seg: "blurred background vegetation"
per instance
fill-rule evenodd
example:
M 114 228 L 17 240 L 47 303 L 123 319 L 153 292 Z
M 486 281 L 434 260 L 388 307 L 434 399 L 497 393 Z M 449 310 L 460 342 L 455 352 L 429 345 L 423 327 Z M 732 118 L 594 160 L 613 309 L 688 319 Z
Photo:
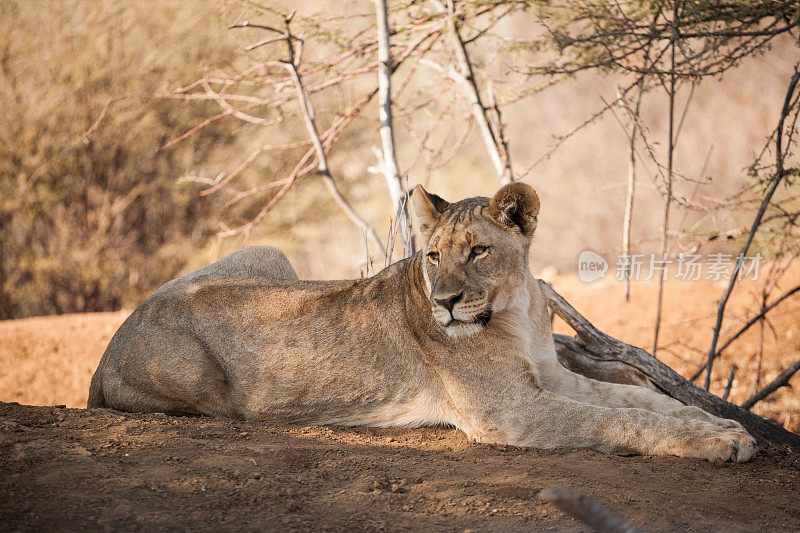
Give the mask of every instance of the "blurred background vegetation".
M 213 4 L 148 1 L 131 3 L 72 1 L 58 2 L 0 2 L 0 106 L 3 110 L 0 147 L 0 318 L 118 308 L 132 305 L 167 279 L 178 274 L 214 233 L 218 207 L 214 201 L 204 201 L 191 189 L 176 186 L 176 175 L 199 158 L 214 158 L 216 153 L 232 149 L 231 128 L 224 127 L 200 133 L 172 151 L 157 151 L 162 142 L 185 131 L 186 125 L 202 118 L 208 111 L 140 97 L 193 77 L 213 63 L 232 61 L 237 51 L 234 43 L 222 41 Z M 110 99 L 124 96 L 91 137 L 83 137 Z
M 257 194 L 231 204 L 236 193 L 286 176 L 304 150 L 264 153 L 241 171 L 229 191 L 202 196 L 209 183 L 238 167 L 259 146 L 306 140 L 296 108 L 286 108 L 280 128 L 223 118 L 175 143 L 170 143 L 221 111 L 211 99 L 176 99 L 174 90 L 206 78 L 236 79 L 243 95 L 264 96 L 260 82 L 274 75 L 261 67 L 273 52 L 243 53 L 242 46 L 256 41 L 260 34 L 229 31 L 227 25 L 243 18 L 269 15 L 248 2 L 63 0 L 57 4 L 24 0 L 0 0 L 0 287 L 0 318 L 131 308 L 166 281 L 238 247 L 243 241 L 217 238 L 218 232 L 253 218 L 266 200 Z M 506 136 L 518 170 L 540 161 L 524 179 L 538 190 L 544 205 L 531 262 L 535 273 L 546 269 L 572 272 L 580 251 L 588 248 L 610 257 L 620 251 L 628 162 L 628 138 L 613 116 L 604 116 L 567 139 L 547 158 L 551 146 L 615 97 L 621 75 L 601 69 L 574 73 L 550 87 L 546 78 L 495 79 L 500 99 L 505 98 Z M 783 35 L 756 56 L 743 59 L 736 69 L 677 94 L 678 108 L 691 101 L 674 164 L 688 179 L 677 181 L 675 196 L 711 205 L 741 191 L 751 179 L 746 171 L 775 125 L 798 49 L 792 35 Z M 320 182 L 312 177 L 299 182 L 254 230 L 248 242 L 283 247 L 302 278 L 359 277 L 367 270 L 364 238 L 333 205 Z M 448 199 L 493 193 L 499 185 L 476 129 L 465 130 L 467 112 L 457 107 L 442 124 L 433 111 L 412 121 L 398 111 L 397 136 L 400 165 L 411 186 L 418 182 Z M 389 200 L 382 177 L 369 172 L 377 139 L 377 103 L 373 101 L 330 150 L 331 166 L 340 188 L 385 241 L 390 229 Z M 372 2 L 319 2 L 300 5 L 300 13 L 330 16 L 329 28 L 306 27 L 318 43 L 306 51 L 312 66 L 354 42 L 337 42 L 335 28 L 359 27 L 359 13 L 372 13 Z M 652 170 L 643 172 L 637 192 L 632 241 L 639 254 L 658 250 L 663 195 Z M 470 44 L 476 66 L 489 73 L 498 68 L 501 50 L 523 65 L 531 58 L 513 41 L 543 34 L 529 17 L 505 18 L 492 29 L 510 40 Z M 752 203 L 741 211 L 725 210 L 710 216 L 676 206 L 672 231 L 708 235 L 746 226 L 752 218 Z M 375 79 L 370 77 L 313 97 L 324 128 Z M 429 70 L 404 103 L 409 109 L 426 98 L 454 102 L 452 86 Z M 654 139 L 664 139 L 667 129 L 663 94 L 642 100 L 642 115 Z M 435 128 L 436 159 L 419 147 L 419 138 Z M 739 243 L 718 239 L 701 250 L 737 252 Z M 514 91 L 532 93 L 515 101 Z M 309 70 L 309 84 L 320 80 Z M 654 147 L 663 156 L 664 142 Z

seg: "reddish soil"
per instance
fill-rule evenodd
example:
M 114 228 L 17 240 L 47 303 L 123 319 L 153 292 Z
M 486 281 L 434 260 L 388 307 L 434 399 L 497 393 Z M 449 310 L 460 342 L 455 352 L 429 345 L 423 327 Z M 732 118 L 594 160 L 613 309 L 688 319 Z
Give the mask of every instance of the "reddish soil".
M 115 530 L 418 530 L 466 531 L 587 530 L 584 526 L 535 497 L 540 489 L 557 484 L 571 486 L 597 498 L 635 524 L 650 531 L 694 530 L 699 531 L 800 530 L 800 458 L 766 451 L 750 463 L 715 465 L 707 462 L 666 457 L 617 457 L 588 452 L 546 452 L 468 443 L 461 433 L 450 429 L 390 430 L 305 427 L 265 427 L 257 423 L 220 419 L 168 417 L 161 415 L 126 415 L 106 410 L 85 410 L 0 404 L 0 529 Z
M 761 451 L 753 462 L 741 465 L 720 465 L 676 458 L 617 457 L 588 452 L 546 452 L 469 444 L 461 433 L 450 429 L 397 430 L 265 427 L 257 423 L 231 420 L 122 414 L 110 411 L 26 406 L 0 402 L 0 530 L 82 529 L 347 530 L 587 530 L 583 525 L 535 497 L 539 489 L 558 484 L 574 487 L 598 499 L 645 530 L 800 530 L 800 458 L 771 450 Z M 0 322 L 0 401 L 84 407 L 90 378 L 107 343 L 127 312 L 37 318 Z M 799 356 L 800 346 L 800 305 L 789 300 L 776 310 L 766 335 L 760 373 L 754 356 L 758 336 L 748 333 L 727 351 L 715 369 L 712 391 L 720 392 L 729 366 L 738 366 L 731 399 L 740 403 L 758 384 L 763 385 Z M 698 366 L 713 323 L 713 303 L 723 289 L 710 282 L 668 283 L 660 358 L 686 376 Z M 619 283 L 586 285 L 559 275 L 553 285 L 596 325 L 622 340 L 650 348 L 655 283 L 634 284 L 631 303 L 625 303 Z M 794 431 L 800 430 L 800 373 L 791 380 L 795 388 L 785 387 L 754 409 Z M 734 299 L 723 339 L 748 315 L 750 287 L 743 283 L 743 295 Z M 786 283 L 800 279 L 797 272 Z

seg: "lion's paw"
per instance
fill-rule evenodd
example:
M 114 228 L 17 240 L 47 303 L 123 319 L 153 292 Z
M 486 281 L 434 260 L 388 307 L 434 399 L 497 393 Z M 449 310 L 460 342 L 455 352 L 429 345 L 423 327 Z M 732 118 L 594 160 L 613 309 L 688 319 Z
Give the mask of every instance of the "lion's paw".
M 669 415 L 684 420 L 697 420 L 710 423 L 720 428 L 732 430 L 746 431 L 740 423 L 734 420 L 726 419 L 715 416 L 696 406 L 689 406 L 683 405 Z
M 737 421 L 730 419 L 726 419 L 717 417 L 713 417 L 712 422 L 719 427 L 731 430 L 736 430 L 747 433 L 746 432 L 745 428 Z
M 717 461 L 745 462 L 750 460 L 756 454 L 757 446 L 755 439 L 744 430 L 732 429 L 734 430 L 720 431 L 700 439 L 698 452 L 700 457 L 711 461 Z

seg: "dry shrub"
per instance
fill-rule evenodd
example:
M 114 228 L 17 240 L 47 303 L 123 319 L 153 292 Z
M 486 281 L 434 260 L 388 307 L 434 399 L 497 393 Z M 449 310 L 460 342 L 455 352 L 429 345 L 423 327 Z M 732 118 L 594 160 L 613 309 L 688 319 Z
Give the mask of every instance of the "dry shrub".
M 146 1 L 133 4 L 110 2 L 60 2 L 56 4 L 22 1 L 2 3 L 0 22 L 0 104 L 4 112 L 0 129 L 0 318 L 56 313 L 104 310 L 134 305 L 155 287 L 176 274 L 214 232 L 217 203 L 199 198 L 195 189 L 176 186 L 175 179 L 198 157 L 210 158 L 229 143 L 232 126 L 223 125 L 193 136 L 173 150 L 159 151 L 160 146 L 215 110 L 211 103 L 194 106 L 173 105 L 170 101 L 141 98 L 181 81 L 195 79 L 202 64 L 231 61 L 236 43 L 221 42 L 215 25 L 206 22 L 216 16 L 214 6 Z M 111 106 L 96 131 L 84 137 L 111 97 L 128 96 Z

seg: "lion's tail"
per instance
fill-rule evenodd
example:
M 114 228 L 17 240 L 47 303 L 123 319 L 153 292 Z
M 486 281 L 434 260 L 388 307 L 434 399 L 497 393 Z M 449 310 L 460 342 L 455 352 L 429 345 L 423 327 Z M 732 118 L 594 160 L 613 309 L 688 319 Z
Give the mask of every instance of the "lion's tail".
M 102 369 L 98 368 L 92 378 L 90 386 L 88 399 L 87 408 L 104 407 L 107 405 L 102 386 Z

